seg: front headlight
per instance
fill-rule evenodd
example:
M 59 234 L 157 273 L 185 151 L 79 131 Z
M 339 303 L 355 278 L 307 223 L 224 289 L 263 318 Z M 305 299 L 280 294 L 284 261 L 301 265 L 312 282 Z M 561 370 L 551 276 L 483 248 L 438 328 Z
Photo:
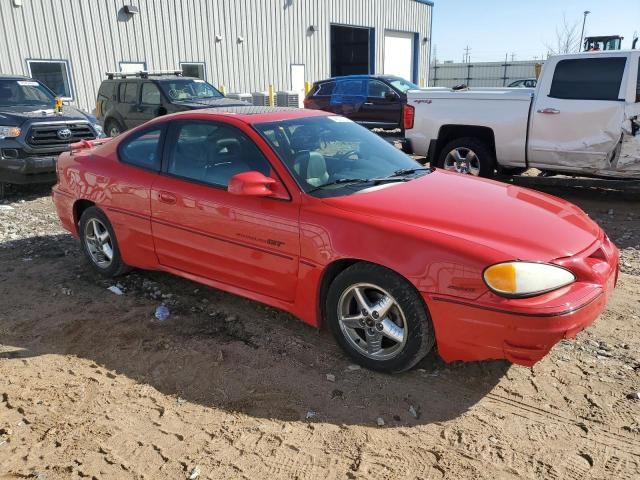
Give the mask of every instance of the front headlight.
M 558 289 L 574 282 L 576 278 L 572 272 L 560 266 L 543 263 L 513 261 L 498 264 L 487 267 L 483 273 L 483 278 L 489 289 L 498 295 L 513 298 L 530 297 Z
M 12 126 L 0 126 L 0 139 L 7 138 L 14 138 L 19 136 L 22 130 L 18 127 Z
M 102 138 L 106 137 L 106 136 L 103 129 L 99 124 L 95 123 L 94 125 L 93 123 L 93 127 L 97 133 L 96 138 Z

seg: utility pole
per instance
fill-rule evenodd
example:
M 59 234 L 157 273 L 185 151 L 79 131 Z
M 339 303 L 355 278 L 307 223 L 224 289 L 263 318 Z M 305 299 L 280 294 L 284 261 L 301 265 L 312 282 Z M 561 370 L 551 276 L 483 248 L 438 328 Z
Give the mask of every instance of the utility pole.
M 470 47 L 467 45 L 465 49 L 464 48 L 465 54 L 463 58 L 463 63 L 470 63 Z
M 584 33 L 587 15 L 591 13 L 590 11 L 584 11 L 583 15 L 583 21 L 581 35 L 580 39 L 580 43 L 578 47 L 578 52 L 580 52 L 582 48 L 584 37 Z
M 511 60 L 512 62 L 515 61 L 516 54 L 512 52 L 511 55 Z

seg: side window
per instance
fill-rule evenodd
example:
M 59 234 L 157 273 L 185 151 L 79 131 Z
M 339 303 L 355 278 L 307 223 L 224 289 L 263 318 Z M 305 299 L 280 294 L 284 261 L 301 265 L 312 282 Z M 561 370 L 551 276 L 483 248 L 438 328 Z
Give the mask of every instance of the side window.
M 226 188 L 232 176 L 249 171 L 258 171 L 268 176 L 271 171 L 270 164 L 252 140 L 235 127 L 213 122 L 182 122 L 174 124 L 174 140 L 168 154 L 168 173 L 176 176 Z
M 132 104 L 137 103 L 137 83 L 130 82 L 120 83 L 119 90 L 119 99 L 121 103 Z
M 614 101 L 619 99 L 619 92 L 627 58 L 621 57 L 605 57 L 603 58 L 588 58 L 561 60 L 556 66 L 549 95 L 550 97 L 562 99 L 589 100 L 607 100 Z
M 142 132 L 124 141 L 119 147 L 119 157 L 122 162 L 143 168 L 156 171 L 160 171 L 160 147 L 163 128 L 160 126 Z
M 328 96 L 332 95 L 335 86 L 335 82 L 331 81 L 320 84 L 314 96 Z
M 141 98 L 141 103 L 148 105 L 161 105 L 161 99 L 160 92 L 158 88 L 154 83 L 147 82 L 142 85 Z
M 115 83 L 111 81 L 104 81 L 101 85 L 99 89 L 98 96 L 111 100 L 115 100 Z
M 369 80 L 368 85 L 368 97 L 372 98 L 381 99 L 385 99 L 387 94 L 392 92 L 392 90 L 389 86 L 382 82 L 377 80 Z

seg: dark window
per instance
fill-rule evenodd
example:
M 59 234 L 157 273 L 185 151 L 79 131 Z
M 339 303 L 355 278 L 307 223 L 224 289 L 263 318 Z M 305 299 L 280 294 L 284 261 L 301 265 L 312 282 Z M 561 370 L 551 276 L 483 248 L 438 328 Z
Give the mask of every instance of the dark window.
M 161 96 L 160 92 L 158 88 L 154 83 L 147 82 L 142 85 L 141 98 L 141 103 L 148 105 L 161 105 Z
M 48 87 L 57 95 L 63 98 L 71 99 L 72 95 L 70 77 L 68 65 L 66 61 L 51 61 L 29 60 L 28 63 L 31 77 L 38 80 Z
M 387 94 L 394 91 L 386 84 L 380 81 L 376 80 L 369 80 L 368 85 L 368 97 L 380 99 L 385 99 Z
M 122 143 L 119 148 L 120 161 L 147 169 L 159 171 L 160 167 L 160 141 L 163 128 L 160 126 L 139 133 L 134 136 L 129 138 Z
M 266 175 L 270 174 L 271 168 L 268 162 L 254 142 L 236 128 L 226 125 L 210 122 L 186 122 L 176 124 L 175 139 L 169 152 L 168 161 L 168 173 L 181 177 L 218 186 L 227 187 L 230 178 L 236 174 L 251 171 L 258 171 Z
M 201 79 L 205 79 L 205 72 L 204 63 L 182 63 L 181 66 L 183 76 L 188 77 L 193 77 Z
M 640 102 L 640 62 L 639 60 L 638 73 L 637 79 L 636 96 L 636 102 Z
M 335 86 L 335 82 L 326 82 L 319 85 L 316 92 L 315 92 L 314 96 L 328 96 L 332 95 Z
M 607 58 L 577 59 L 561 60 L 556 66 L 549 96 L 555 98 L 585 100 L 618 100 L 620 88 L 626 62 L 626 57 L 609 57 Z
M 120 103 L 133 104 L 137 103 L 137 92 L 138 84 L 130 82 L 121 83 L 119 89 Z
M 111 100 L 115 100 L 115 82 L 111 81 L 106 81 L 101 84 L 99 90 L 98 95 Z

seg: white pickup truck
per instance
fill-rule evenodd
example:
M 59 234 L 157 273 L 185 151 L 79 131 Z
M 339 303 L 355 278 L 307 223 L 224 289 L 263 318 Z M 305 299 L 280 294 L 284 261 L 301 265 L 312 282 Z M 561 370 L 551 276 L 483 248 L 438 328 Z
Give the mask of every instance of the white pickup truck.
M 536 89 L 488 88 L 451 90 L 435 89 L 412 90 L 408 92 L 408 106 L 405 112 L 405 149 L 428 158 L 432 165 L 458 172 L 489 177 L 496 171 L 515 175 L 533 166 L 543 171 L 601 177 L 640 178 L 640 50 L 627 51 L 591 52 L 553 57 L 545 62 Z

